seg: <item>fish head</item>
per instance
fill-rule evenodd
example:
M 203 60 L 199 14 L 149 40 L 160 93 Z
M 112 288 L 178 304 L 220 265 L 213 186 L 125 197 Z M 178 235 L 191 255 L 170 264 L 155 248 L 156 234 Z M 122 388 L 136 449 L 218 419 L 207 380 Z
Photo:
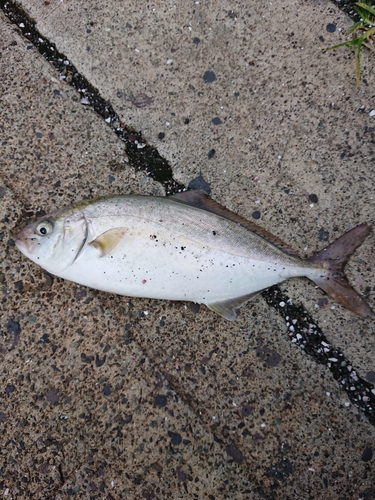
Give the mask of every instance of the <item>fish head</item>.
M 24 255 L 44 269 L 53 274 L 59 274 L 72 264 L 78 257 L 87 239 L 88 225 L 83 211 L 74 211 L 69 208 L 65 208 L 46 215 L 27 225 L 18 235 L 15 243 L 18 248 Z

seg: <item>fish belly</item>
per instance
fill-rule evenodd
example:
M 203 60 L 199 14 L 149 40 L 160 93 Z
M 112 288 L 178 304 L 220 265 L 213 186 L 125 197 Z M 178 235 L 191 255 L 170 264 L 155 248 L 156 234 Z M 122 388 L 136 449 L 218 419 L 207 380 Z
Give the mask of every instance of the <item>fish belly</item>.
M 301 276 L 306 271 L 294 265 L 290 266 L 276 261 L 245 257 L 199 244 L 181 236 L 174 238 L 169 237 L 163 238 L 159 236 L 153 239 L 148 233 L 147 238 L 140 235 L 127 235 L 115 249 L 103 257 L 99 256 L 97 250 L 89 245 L 74 264 L 64 271 L 60 276 L 83 285 L 109 292 L 127 296 L 175 300 L 184 300 L 207 304 L 239 297 L 253 293 L 285 280 L 293 276 Z

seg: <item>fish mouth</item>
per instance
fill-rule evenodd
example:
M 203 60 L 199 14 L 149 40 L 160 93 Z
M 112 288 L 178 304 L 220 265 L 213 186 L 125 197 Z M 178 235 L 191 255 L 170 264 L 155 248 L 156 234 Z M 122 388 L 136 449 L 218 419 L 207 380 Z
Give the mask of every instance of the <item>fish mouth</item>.
M 15 241 L 15 244 L 19 250 L 23 253 L 32 254 L 35 250 L 38 244 L 36 238 L 31 238 L 24 234 L 23 230 L 17 237 Z

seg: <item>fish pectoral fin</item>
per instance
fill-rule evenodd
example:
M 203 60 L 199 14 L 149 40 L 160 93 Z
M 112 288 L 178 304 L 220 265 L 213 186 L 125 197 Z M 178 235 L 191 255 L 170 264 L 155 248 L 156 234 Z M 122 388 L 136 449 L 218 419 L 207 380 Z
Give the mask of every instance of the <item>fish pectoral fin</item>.
M 235 311 L 237 309 L 260 293 L 260 290 L 247 295 L 236 298 L 223 301 L 217 302 L 210 304 L 205 304 L 209 309 L 213 311 L 230 321 L 234 321 L 237 315 Z
M 103 257 L 109 254 L 117 245 L 123 238 L 128 230 L 128 228 L 122 227 L 118 227 L 106 231 L 99 236 L 88 244 L 92 246 L 100 252 L 102 258 Z

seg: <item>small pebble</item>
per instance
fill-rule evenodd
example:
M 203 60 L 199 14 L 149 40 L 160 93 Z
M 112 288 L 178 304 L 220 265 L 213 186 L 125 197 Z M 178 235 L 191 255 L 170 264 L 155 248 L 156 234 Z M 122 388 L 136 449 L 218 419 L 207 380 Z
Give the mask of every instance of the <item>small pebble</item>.
M 155 396 L 154 401 L 154 405 L 161 408 L 161 407 L 165 407 L 167 404 L 167 398 L 165 395 L 161 395 L 159 394 Z
M 59 399 L 59 394 L 57 390 L 55 389 L 50 389 L 52 390 L 48 390 L 46 394 L 46 400 L 51 403 L 57 403 Z
M 104 385 L 103 390 L 102 388 L 102 392 L 105 396 L 109 396 L 111 394 L 111 390 L 109 386 L 110 385 Z
M 171 439 L 171 444 L 173 445 L 177 445 L 181 444 L 182 440 L 182 436 L 178 433 L 171 432 L 168 433 Z
M 216 76 L 214 72 L 212 71 L 206 71 L 203 76 L 204 81 L 210 83 L 215 81 L 216 80 Z
M 363 452 L 361 459 L 365 462 L 371 461 L 373 456 L 373 452 L 372 448 L 366 448 Z
M 237 447 L 232 444 L 230 444 L 226 446 L 226 453 L 230 456 L 231 456 L 235 463 L 240 463 L 242 462 L 244 458 L 242 453 Z

